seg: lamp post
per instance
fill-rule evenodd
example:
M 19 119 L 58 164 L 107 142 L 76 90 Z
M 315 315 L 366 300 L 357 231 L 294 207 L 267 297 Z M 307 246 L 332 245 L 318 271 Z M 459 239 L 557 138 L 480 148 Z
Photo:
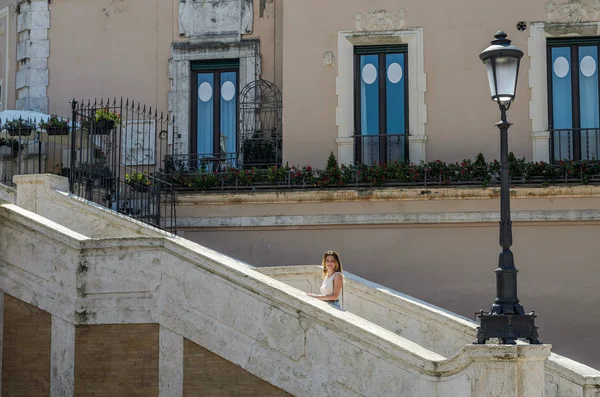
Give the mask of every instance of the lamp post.
M 500 31 L 495 34 L 492 44 L 479 55 L 486 67 L 492 99 L 499 104 L 501 119 L 496 125 L 500 131 L 501 159 L 500 234 L 499 240 L 501 248 L 498 267 L 495 271 L 496 275 L 496 298 L 489 312 L 480 311 L 478 316 L 480 320 L 476 344 L 484 344 L 489 338 L 499 338 L 501 344 L 515 344 L 518 338 L 528 339 L 531 344 L 539 344 L 534 312 L 526 314 L 517 297 L 517 270 L 514 264 L 513 254 L 510 248 L 512 244 L 512 224 L 510 216 L 510 206 L 508 160 L 508 130 L 511 125 L 507 120 L 506 113 L 515 97 L 519 66 L 523 52 L 511 44 L 504 32 Z

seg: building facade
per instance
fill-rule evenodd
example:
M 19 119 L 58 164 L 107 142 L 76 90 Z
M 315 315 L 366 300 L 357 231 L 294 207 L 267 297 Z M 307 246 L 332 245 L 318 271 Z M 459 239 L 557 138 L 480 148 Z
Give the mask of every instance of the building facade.
M 498 109 L 490 99 L 486 75 L 478 55 L 501 28 L 523 53 L 516 99 L 509 112 L 511 152 L 530 161 L 594 160 L 598 158 L 600 118 L 598 59 L 600 40 L 600 3 L 595 0 L 512 0 L 481 5 L 477 0 L 421 2 L 417 1 L 307 0 L 176 0 L 20 1 L 0 1 L 0 78 L 2 109 L 25 109 L 70 116 L 72 99 L 125 97 L 168 112 L 176 121 L 168 144 L 191 165 L 222 163 L 234 167 L 287 164 L 323 168 L 331 152 L 340 164 L 447 161 L 456 163 L 481 153 L 489 160 L 499 157 Z M 497 192 L 493 189 L 433 188 L 420 186 L 415 189 L 398 188 L 289 191 L 285 193 L 181 193 L 178 198 L 179 234 L 258 266 L 315 263 L 324 249 L 338 249 L 350 271 L 467 316 L 492 303 L 497 234 Z M 540 314 L 541 338 L 554 344 L 557 350 L 597 367 L 599 350 L 581 341 L 592 341 L 600 323 L 593 314 L 600 298 L 594 278 L 597 261 L 594 248 L 600 219 L 597 187 L 549 187 L 540 185 L 514 190 L 515 254 L 521 277 L 522 304 Z

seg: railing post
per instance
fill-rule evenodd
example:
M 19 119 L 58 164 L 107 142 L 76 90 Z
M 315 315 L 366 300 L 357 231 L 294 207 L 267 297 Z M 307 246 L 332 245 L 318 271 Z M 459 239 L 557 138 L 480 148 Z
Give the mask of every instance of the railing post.
M 38 174 L 40 174 L 42 173 L 42 169 L 41 165 L 42 155 L 41 151 L 42 145 L 40 133 L 40 132 L 37 126 L 34 133 L 37 134 L 38 144 Z
M 155 185 L 157 186 L 157 190 L 156 194 L 157 198 L 156 222 L 156 226 L 160 228 L 161 228 L 161 222 L 160 224 L 161 216 L 161 208 L 162 188 L 161 190 L 162 181 L 160 180 L 155 179 Z
M 72 105 L 71 135 L 70 150 L 70 160 L 69 183 L 69 192 L 72 193 L 74 192 L 74 183 L 76 156 L 76 125 L 77 111 L 76 113 L 77 106 L 77 102 L 74 98 L 71 103 Z

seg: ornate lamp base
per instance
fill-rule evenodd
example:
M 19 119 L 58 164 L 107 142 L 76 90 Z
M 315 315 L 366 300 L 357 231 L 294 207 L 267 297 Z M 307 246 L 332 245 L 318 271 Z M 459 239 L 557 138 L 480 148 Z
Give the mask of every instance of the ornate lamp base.
M 488 339 L 493 338 L 499 338 L 501 344 L 516 344 L 516 339 L 527 339 L 530 344 L 542 344 L 538 337 L 538 333 L 534 321 L 537 316 L 532 312 L 528 314 L 492 314 L 481 311 L 478 315 L 480 321 L 480 325 L 477 329 L 477 339 L 473 344 L 485 344 Z

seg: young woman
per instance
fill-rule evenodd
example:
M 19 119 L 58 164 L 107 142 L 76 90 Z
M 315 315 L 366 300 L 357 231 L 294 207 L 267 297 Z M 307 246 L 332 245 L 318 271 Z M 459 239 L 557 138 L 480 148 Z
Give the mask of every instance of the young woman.
M 307 295 L 324 301 L 338 308 L 341 308 L 339 297 L 342 290 L 343 284 L 342 266 L 338 252 L 332 251 L 328 251 L 324 253 L 322 261 L 323 271 L 323 282 L 320 288 L 321 295 L 310 293 Z

